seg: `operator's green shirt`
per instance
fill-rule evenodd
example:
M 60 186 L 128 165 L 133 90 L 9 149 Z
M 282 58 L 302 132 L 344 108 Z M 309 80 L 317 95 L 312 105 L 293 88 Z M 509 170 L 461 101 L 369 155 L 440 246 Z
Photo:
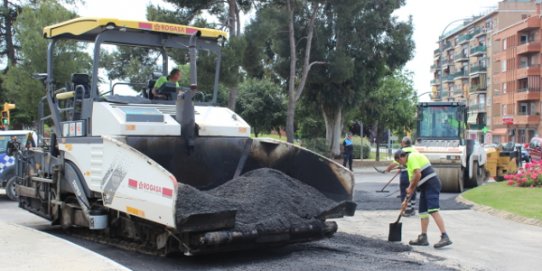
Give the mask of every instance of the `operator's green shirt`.
M 160 76 L 156 81 L 154 85 L 154 88 L 157 89 L 165 83 L 168 82 L 167 76 Z M 176 87 L 179 87 L 179 83 L 177 81 L 176 83 Z
M 417 152 L 411 152 L 408 156 L 407 162 L 406 165 L 408 173 L 409 179 L 409 181 L 412 181 L 413 175 L 415 170 L 419 170 L 421 171 L 430 166 L 431 166 L 429 159 L 424 155 Z

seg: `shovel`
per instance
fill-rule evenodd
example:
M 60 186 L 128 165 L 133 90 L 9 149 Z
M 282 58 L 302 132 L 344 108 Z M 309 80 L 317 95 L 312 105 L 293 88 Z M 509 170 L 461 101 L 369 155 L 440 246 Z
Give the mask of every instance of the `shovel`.
M 402 233 L 402 224 L 400 221 L 401 217 L 407 206 L 407 204 L 410 199 L 411 195 L 408 195 L 405 199 L 401 207 L 399 216 L 395 222 L 389 224 L 389 230 L 388 241 L 391 242 L 399 242 L 401 241 Z

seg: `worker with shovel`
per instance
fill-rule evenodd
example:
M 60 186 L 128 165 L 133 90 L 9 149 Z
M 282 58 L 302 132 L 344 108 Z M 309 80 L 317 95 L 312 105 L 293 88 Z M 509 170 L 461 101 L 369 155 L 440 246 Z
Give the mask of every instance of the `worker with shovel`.
M 444 221 L 439 212 L 439 200 L 441 185 L 439 178 L 425 155 L 415 152 L 409 153 L 399 149 L 395 154 L 394 158 L 398 163 L 407 168 L 410 184 L 406 190 L 408 197 L 414 193 L 417 188 L 420 193 L 419 213 L 421 220 L 421 233 L 417 239 L 409 242 L 410 245 L 426 246 L 429 245 L 427 235 L 427 231 L 429 223 L 429 216 L 432 216 L 441 233 L 441 240 L 433 246 L 436 248 L 440 248 L 453 244 L 446 232 Z M 402 206 L 403 210 L 407 206 Z M 407 204 L 405 201 L 403 205 Z
M 409 185 L 409 180 L 407 168 L 401 169 L 400 182 L 400 194 L 401 202 L 405 202 L 404 201 L 407 195 L 406 190 Z M 408 205 L 403 215 L 405 217 L 407 217 L 415 215 L 416 192 L 414 191 L 408 202 Z M 417 152 L 412 146 L 412 142 L 409 136 L 405 136 L 401 141 L 401 150 L 408 153 Z M 398 163 L 391 163 L 386 170 L 387 173 L 394 169 L 400 166 Z

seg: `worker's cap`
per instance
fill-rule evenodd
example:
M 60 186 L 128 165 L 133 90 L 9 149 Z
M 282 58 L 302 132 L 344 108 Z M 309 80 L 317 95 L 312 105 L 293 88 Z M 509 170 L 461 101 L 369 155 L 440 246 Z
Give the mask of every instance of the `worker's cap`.
M 406 136 L 404 138 L 403 136 L 402 143 L 405 144 L 406 146 L 410 146 L 412 145 L 412 141 L 410 137 Z

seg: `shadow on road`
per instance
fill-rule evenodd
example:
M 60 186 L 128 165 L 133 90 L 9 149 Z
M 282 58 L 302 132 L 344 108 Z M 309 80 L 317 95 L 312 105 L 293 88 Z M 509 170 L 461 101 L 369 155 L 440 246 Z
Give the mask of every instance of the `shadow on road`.
M 236 270 L 240 271 L 257 270 L 389 270 L 451 270 L 434 264 L 412 259 L 398 253 L 409 253 L 411 248 L 405 245 L 368 238 L 362 236 L 343 233 L 337 233 L 333 238 L 316 242 L 292 245 L 274 248 L 187 257 L 182 255 L 175 255 L 164 257 L 146 255 L 88 241 L 67 235 L 59 229 L 52 229 L 47 232 L 87 248 L 113 260 L 133 270 Z

